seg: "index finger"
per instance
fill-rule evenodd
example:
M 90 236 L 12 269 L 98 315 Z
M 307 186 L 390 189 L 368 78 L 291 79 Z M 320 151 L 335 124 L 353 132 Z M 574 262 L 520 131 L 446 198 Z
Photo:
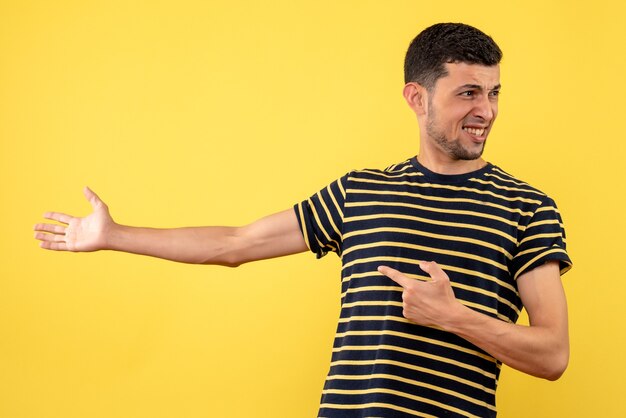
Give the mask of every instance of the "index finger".
M 63 213 L 55 212 L 47 212 L 42 216 L 46 219 L 54 220 L 65 224 L 69 224 L 69 223 L 73 217 L 69 215 Z
M 399 271 L 394 269 L 387 266 L 379 266 L 377 270 L 381 273 L 389 278 L 395 282 L 402 287 L 405 288 L 410 285 L 415 283 L 415 280 L 408 277 Z

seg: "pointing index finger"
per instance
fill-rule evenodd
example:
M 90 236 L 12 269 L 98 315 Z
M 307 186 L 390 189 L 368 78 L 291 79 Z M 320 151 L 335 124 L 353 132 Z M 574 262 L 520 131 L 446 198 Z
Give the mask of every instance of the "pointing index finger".
M 397 270 L 394 269 L 387 266 L 379 266 L 377 270 L 381 273 L 389 278 L 395 282 L 399 285 L 404 288 L 405 288 L 416 281 L 409 278 Z

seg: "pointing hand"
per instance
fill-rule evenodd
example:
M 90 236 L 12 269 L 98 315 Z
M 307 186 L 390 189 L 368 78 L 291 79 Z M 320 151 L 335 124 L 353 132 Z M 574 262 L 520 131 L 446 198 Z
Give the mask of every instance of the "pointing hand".
M 420 268 L 430 276 L 431 280 L 423 281 L 410 278 L 398 271 L 386 266 L 378 266 L 378 271 L 395 282 L 403 288 L 403 316 L 416 324 L 444 328 L 446 323 L 450 320 L 462 305 L 455 297 L 448 275 L 434 262 L 420 262 Z

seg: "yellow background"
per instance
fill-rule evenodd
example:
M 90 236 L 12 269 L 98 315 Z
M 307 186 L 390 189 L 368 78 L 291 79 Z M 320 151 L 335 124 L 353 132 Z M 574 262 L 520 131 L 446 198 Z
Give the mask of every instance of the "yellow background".
M 0 1 L 0 10 L 0 413 L 0 418 L 89 417 L 314 417 L 328 364 L 339 305 L 339 262 L 333 255 L 317 262 L 310 253 L 231 269 L 183 265 L 117 253 L 72 254 L 41 251 L 32 237 L 32 226 L 47 209 L 82 215 L 90 210 L 80 191 L 87 184 L 103 196 L 117 222 L 158 227 L 215 224 L 241 224 L 293 205 L 352 168 L 383 167 L 418 153 L 418 132 L 414 117 L 401 98 L 403 54 L 410 41 L 422 28 L 439 21 L 464 21 L 492 34 L 504 51 L 500 116 L 487 147 L 486 158 L 551 195 L 558 203 L 566 223 L 569 249 L 576 267 L 563 277 L 570 305 L 572 353 L 570 367 L 558 382 L 546 382 L 503 368 L 497 403 L 502 417 L 625 417 L 623 352 L 626 283 L 621 265 L 624 224 L 625 13 L 621 1 L 285 1 Z

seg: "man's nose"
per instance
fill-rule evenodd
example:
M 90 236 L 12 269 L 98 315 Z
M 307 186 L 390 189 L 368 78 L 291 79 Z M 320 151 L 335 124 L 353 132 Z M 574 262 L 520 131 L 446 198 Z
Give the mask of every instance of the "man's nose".
M 475 102 L 474 115 L 483 119 L 489 123 L 494 117 L 495 113 L 495 105 L 490 99 L 488 95 L 481 95 Z

